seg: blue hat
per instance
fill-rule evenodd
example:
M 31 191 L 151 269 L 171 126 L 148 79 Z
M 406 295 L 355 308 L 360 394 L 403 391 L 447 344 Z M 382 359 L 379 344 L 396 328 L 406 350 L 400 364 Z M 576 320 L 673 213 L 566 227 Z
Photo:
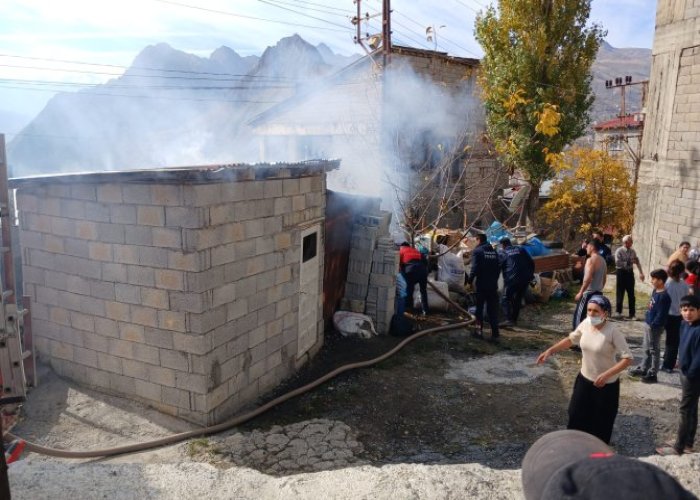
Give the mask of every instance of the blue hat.
M 610 315 L 612 310 L 611 303 L 605 296 L 596 294 L 591 297 L 588 301 L 588 303 L 593 303 L 601 307 L 606 314 Z

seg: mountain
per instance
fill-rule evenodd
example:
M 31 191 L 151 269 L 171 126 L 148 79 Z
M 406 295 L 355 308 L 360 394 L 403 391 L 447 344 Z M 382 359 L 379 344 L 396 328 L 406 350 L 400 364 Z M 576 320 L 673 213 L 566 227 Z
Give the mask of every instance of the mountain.
M 604 41 L 599 50 L 595 61 L 592 67 L 593 77 L 592 89 L 596 97 L 591 114 L 593 123 L 610 119 L 620 114 L 621 100 L 621 88 L 606 89 L 605 80 L 614 80 L 618 77 L 632 76 L 632 82 L 641 82 L 649 79 L 652 55 L 650 49 L 636 48 L 615 48 Z M 636 85 L 626 88 L 626 113 L 641 111 L 641 99 L 642 85 Z
M 201 57 L 178 50 L 166 44 L 151 45 L 143 49 L 123 75 L 104 84 L 71 93 L 58 93 L 32 121 L 8 145 L 8 160 L 12 176 L 59 172 L 162 167 L 191 164 L 253 162 L 258 158 L 258 142 L 247 125 L 249 119 L 359 57 L 336 55 L 325 45 L 312 46 L 297 34 L 282 39 L 258 56 L 242 57 L 229 47 L 219 47 L 208 57 Z M 592 111 L 592 121 L 605 121 L 619 114 L 620 89 L 605 89 L 605 80 L 630 75 L 635 82 L 647 79 L 650 73 L 651 51 L 647 49 L 615 48 L 606 43 L 600 47 L 593 69 L 593 88 L 596 98 Z M 627 111 L 639 111 L 641 86 L 628 87 Z
M 334 71 L 334 61 L 343 61 L 331 53 L 324 58 L 319 50 L 296 35 L 281 39 L 258 56 L 242 57 L 231 48 L 221 46 L 208 57 L 201 57 L 181 51 L 163 43 L 143 48 L 123 75 L 106 83 L 74 93 L 57 94 L 35 118 L 8 145 L 8 159 L 12 177 L 59 172 L 163 167 L 178 165 L 228 162 L 257 161 L 257 144 L 246 124 L 248 119 L 292 95 L 301 87 Z
M 346 66 L 357 60 L 361 57 L 359 54 L 355 54 L 348 56 L 333 53 L 331 49 L 324 43 L 319 43 L 316 47 L 321 56 L 326 63 L 334 67 L 338 68 Z

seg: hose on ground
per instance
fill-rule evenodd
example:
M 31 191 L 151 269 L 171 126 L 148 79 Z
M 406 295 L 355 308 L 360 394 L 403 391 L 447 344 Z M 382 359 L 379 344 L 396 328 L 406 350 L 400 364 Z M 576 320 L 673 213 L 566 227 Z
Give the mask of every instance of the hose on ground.
M 5 440 L 9 441 L 17 439 L 26 442 L 26 450 L 39 454 L 62 458 L 81 459 L 106 457 L 139 452 L 163 446 L 170 445 L 189 439 L 219 433 L 244 423 L 286 401 L 309 391 L 345 372 L 356 369 L 368 367 L 388 359 L 410 343 L 426 335 L 466 327 L 474 322 L 474 317 L 438 290 L 436 286 L 429 282 L 431 286 L 436 292 L 469 318 L 465 321 L 436 327 L 420 331 L 407 337 L 393 348 L 380 356 L 364 361 L 346 364 L 305 385 L 280 396 L 257 408 L 220 424 L 175 434 L 150 441 L 106 449 L 83 451 L 65 450 L 43 446 L 33 442 L 27 441 L 9 432 L 5 434 Z

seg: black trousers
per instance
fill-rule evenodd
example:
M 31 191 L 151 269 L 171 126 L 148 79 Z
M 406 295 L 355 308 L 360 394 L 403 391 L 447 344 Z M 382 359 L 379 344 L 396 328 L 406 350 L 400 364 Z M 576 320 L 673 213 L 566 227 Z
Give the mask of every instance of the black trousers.
M 596 436 L 607 444 L 610 443 L 613 427 L 618 411 L 619 402 L 620 384 L 619 380 L 613 383 L 607 384 L 599 389 L 579 372 L 575 382 L 569 406 L 569 421 L 566 429 L 579 430 Z
M 680 338 L 680 329 L 682 317 L 668 314 L 665 326 L 666 335 L 665 348 L 663 359 L 662 368 L 672 370 L 675 366 L 677 360 Z
M 676 442 L 674 445 L 675 449 L 680 452 L 685 448 L 689 448 L 693 447 L 698 424 L 698 402 L 700 398 L 700 379 L 690 379 L 681 374 L 680 379 L 681 379 L 682 393 L 680 407 L 680 420 Z
M 524 283 L 510 283 L 505 285 L 505 300 L 507 319 L 514 323 L 517 322 L 522 303 L 526 290 L 530 283 L 526 282 Z
M 415 285 L 418 284 L 420 289 L 422 310 L 427 314 L 429 312 L 429 308 L 427 294 L 427 280 L 428 274 L 426 265 L 422 262 L 412 262 L 405 265 L 404 272 L 407 287 L 406 306 L 406 310 L 413 310 L 413 297 Z
M 629 317 L 633 317 L 635 314 L 635 279 L 633 270 L 617 269 L 616 272 L 616 312 L 622 315 L 624 295 L 627 293 L 629 310 Z
M 489 322 L 491 327 L 492 335 L 494 338 L 499 336 L 498 322 L 499 304 L 498 289 L 481 289 L 477 283 L 476 300 L 476 311 L 475 315 L 480 326 L 483 324 L 483 307 L 486 303 Z

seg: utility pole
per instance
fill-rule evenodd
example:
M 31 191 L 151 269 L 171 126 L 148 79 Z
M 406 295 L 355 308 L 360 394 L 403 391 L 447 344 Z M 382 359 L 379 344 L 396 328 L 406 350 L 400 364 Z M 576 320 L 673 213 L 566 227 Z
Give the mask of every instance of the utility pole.
M 641 161 L 641 146 L 642 134 L 631 136 L 626 130 L 631 126 L 627 119 L 627 112 L 626 91 L 627 87 L 638 85 L 642 85 L 641 108 L 640 113 L 645 108 L 649 81 L 647 80 L 636 82 L 632 82 L 632 76 L 627 75 L 623 78 L 618 76 L 613 80 L 605 80 L 606 89 L 621 88 L 621 100 L 619 117 L 621 122 L 621 127 L 624 131 L 620 135 L 614 138 L 624 144 L 625 149 L 633 164 L 633 184 L 636 189 Z M 630 144 L 630 138 L 637 138 L 636 150 Z M 643 132 L 644 119 L 642 114 L 641 125 Z
M 386 68 L 390 62 L 391 56 L 391 13 L 390 0 L 383 0 L 382 19 L 382 35 L 383 57 L 384 67 Z
M 627 116 L 626 109 L 626 88 L 631 86 L 642 85 L 642 92 L 641 107 L 645 108 L 648 85 L 649 81 L 647 80 L 636 82 L 632 82 L 632 76 L 627 75 L 623 78 L 621 77 L 617 77 L 613 80 L 606 80 L 605 83 L 606 89 L 621 88 L 621 101 L 619 117 L 623 118 Z

